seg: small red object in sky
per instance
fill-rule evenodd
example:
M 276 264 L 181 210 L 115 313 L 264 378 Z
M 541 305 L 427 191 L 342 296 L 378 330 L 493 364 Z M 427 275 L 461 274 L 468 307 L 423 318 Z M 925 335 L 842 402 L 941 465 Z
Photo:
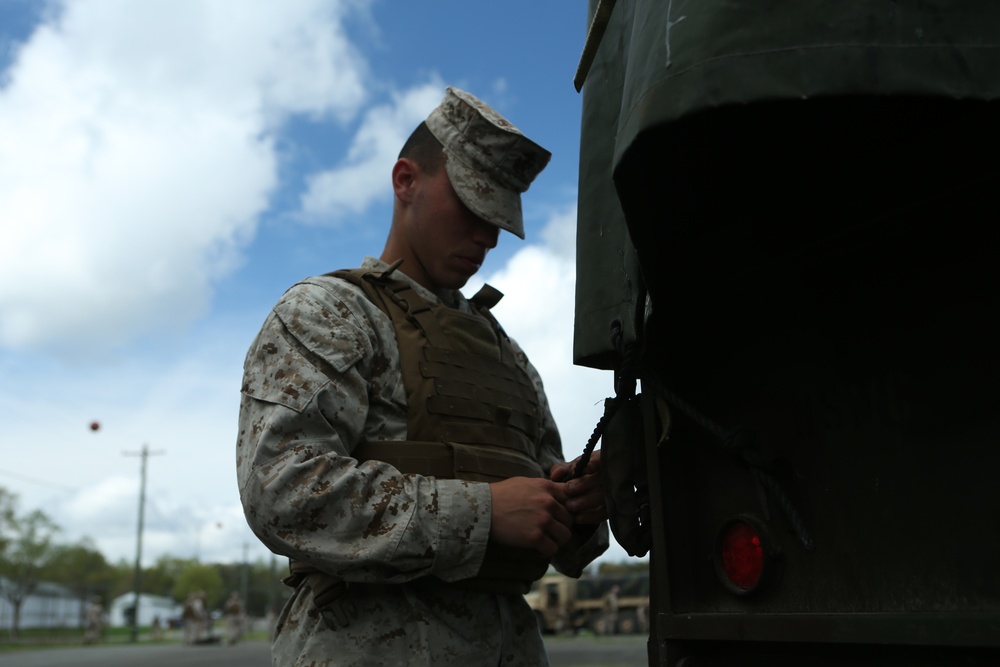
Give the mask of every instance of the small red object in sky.
M 97 432 L 100 428 L 100 423 L 96 420 L 91 422 L 89 426 L 91 430 Z

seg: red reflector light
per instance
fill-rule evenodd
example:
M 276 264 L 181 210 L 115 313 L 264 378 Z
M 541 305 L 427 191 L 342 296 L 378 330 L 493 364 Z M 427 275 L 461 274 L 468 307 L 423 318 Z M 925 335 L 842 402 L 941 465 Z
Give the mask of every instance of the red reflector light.
M 765 556 L 761 537 L 754 525 L 737 519 L 724 528 L 719 544 L 721 569 L 729 582 L 742 592 L 748 592 L 754 589 L 760 581 L 764 572 Z

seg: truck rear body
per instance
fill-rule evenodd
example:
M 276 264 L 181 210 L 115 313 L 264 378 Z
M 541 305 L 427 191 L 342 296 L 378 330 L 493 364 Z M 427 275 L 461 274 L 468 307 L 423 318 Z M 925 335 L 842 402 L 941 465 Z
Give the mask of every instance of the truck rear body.
M 642 401 L 647 417 L 645 452 L 652 526 L 650 665 L 1000 665 L 1000 412 L 997 306 L 1000 194 L 1000 10 L 986 2 L 832 3 L 627 2 L 618 1 L 584 88 L 579 230 L 576 363 L 617 369 L 622 359 L 608 332 L 616 325 L 639 351 Z M 734 526 L 756 532 L 760 562 L 725 537 Z M 669 407 L 669 421 L 654 415 L 656 403 Z

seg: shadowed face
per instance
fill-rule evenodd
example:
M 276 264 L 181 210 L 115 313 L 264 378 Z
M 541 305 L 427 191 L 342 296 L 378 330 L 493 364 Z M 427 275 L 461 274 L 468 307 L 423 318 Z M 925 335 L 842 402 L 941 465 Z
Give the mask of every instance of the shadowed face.
M 397 197 L 403 205 L 398 227 L 394 224 L 392 246 L 395 256 L 390 258 L 383 256 L 384 261 L 403 257 L 405 263 L 400 269 L 418 283 L 432 290 L 461 288 L 478 271 L 490 249 L 496 247 L 500 230 L 474 214 L 460 201 L 449 180 L 445 169 L 440 167 L 435 174 L 429 174 L 408 161 L 400 160 L 394 172 L 394 181 Z

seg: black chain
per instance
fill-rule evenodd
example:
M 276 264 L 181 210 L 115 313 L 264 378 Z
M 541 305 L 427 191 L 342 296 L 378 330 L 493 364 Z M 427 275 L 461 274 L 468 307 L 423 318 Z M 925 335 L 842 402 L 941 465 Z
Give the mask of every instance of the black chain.
M 637 366 L 635 346 L 623 344 L 623 333 L 621 323 L 615 319 L 611 327 L 611 334 L 612 342 L 621 357 L 622 361 L 617 372 L 616 389 L 616 396 L 607 400 L 604 413 L 599 420 L 576 465 L 570 479 L 575 479 L 583 476 L 598 442 L 602 436 L 606 425 L 617 411 L 624 399 L 634 397 L 637 383 Z

